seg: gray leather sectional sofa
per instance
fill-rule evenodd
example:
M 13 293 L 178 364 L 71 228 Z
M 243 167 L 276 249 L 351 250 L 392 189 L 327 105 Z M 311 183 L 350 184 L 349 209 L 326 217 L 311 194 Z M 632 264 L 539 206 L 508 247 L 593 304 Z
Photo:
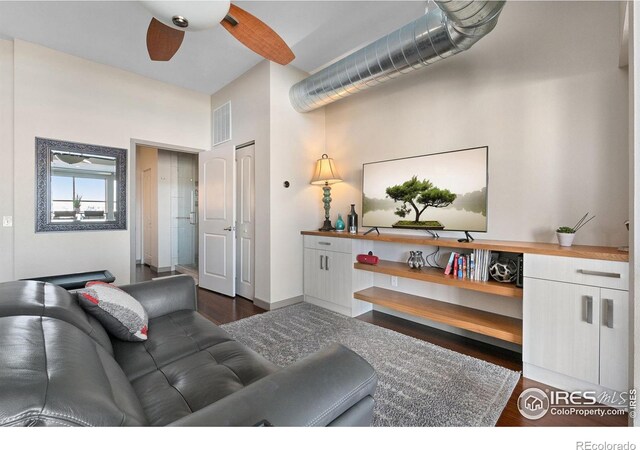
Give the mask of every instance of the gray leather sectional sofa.
M 181 276 L 122 287 L 143 304 L 150 318 L 148 340 L 144 342 L 124 342 L 110 337 L 101 325 L 78 305 L 75 295 L 51 284 L 33 281 L 19 281 L 0 284 L 0 425 L 24 426 L 250 426 L 267 423 L 276 426 L 365 426 L 371 423 L 373 404 L 372 395 L 377 382 L 376 374 L 369 364 L 347 348 L 336 344 L 283 369 L 277 367 L 250 349 L 235 341 L 224 331 L 196 312 L 196 291 L 191 277 Z

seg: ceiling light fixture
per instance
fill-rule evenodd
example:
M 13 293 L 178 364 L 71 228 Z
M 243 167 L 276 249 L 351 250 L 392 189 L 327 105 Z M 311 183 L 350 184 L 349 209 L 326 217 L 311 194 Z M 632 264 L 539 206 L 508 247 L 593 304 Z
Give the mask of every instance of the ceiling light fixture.
M 181 16 L 177 15 L 172 17 L 172 20 L 173 24 L 179 27 L 183 28 L 187 28 L 189 25 L 189 23 L 187 19 Z

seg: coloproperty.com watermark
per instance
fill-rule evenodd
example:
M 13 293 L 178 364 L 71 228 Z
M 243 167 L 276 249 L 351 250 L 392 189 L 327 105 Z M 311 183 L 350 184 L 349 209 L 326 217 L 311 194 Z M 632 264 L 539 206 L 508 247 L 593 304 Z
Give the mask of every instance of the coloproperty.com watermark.
M 518 399 L 517 405 L 520 412 L 526 419 L 537 420 L 549 414 L 556 416 L 596 416 L 600 417 L 622 415 L 628 412 L 631 418 L 635 417 L 636 411 L 636 389 L 625 392 L 612 392 L 580 391 L 569 392 L 535 388 L 530 388 L 523 391 Z M 607 448 L 581 447 L 585 450 L 615 450 L 616 447 Z

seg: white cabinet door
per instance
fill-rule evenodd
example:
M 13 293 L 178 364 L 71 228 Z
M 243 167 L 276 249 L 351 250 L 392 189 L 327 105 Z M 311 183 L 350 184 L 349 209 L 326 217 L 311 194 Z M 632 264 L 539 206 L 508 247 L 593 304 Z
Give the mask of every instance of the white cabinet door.
M 600 384 L 617 391 L 625 391 L 629 390 L 628 381 L 628 356 L 629 335 L 628 331 L 629 309 L 629 292 L 602 288 L 601 293 L 600 350 Z
M 324 269 L 325 265 L 324 260 L 325 256 L 324 252 L 315 249 L 305 248 L 304 251 L 304 291 L 305 295 L 317 298 L 322 299 L 326 296 L 326 287 L 327 271 Z
M 525 282 L 523 305 L 523 361 L 543 368 L 593 383 L 598 384 L 600 367 L 599 360 L 600 288 L 573 284 L 527 278 Z
M 327 288 L 326 295 L 323 299 L 327 301 L 344 307 L 351 308 L 352 300 L 351 272 L 353 269 L 353 262 L 351 254 L 329 251 L 324 253 L 325 257 L 325 264 L 327 271 Z

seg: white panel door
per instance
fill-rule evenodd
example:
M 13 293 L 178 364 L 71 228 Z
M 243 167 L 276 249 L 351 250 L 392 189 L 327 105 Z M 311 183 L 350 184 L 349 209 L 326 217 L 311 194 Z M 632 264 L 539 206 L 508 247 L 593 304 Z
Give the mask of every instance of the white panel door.
M 526 278 L 523 303 L 523 361 L 536 366 L 596 384 L 599 382 L 599 366 L 600 288 L 559 282 Z
M 231 297 L 235 296 L 235 241 L 234 192 L 235 184 L 234 149 L 231 145 L 217 147 L 214 151 L 200 152 L 199 157 L 199 183 L 200 189 L 199 214 L 200 218 L 199 239 L 199 286 Z
M 255 207 L 254 166 L 254 144 L 236 150 L 236 167 L 237 203 L 236 212 L 237 224 L 236 237 L 237 243 L 236 252 L 236 273 L 237 281 L 236 286 L 237 294 L 250 300 L 254 299 L 255 286 L 254 282 L 255 278 L 254 273 L 255 263 L 254 258 L 255 250 L 255 220 L 254 213 Z
M 602 288 L 601 293 L 601 301 L 600 342 L 600 384 L 617 391 L 626 391 L 630 388 L 628 384 L 629 334 L 629 292 Z

